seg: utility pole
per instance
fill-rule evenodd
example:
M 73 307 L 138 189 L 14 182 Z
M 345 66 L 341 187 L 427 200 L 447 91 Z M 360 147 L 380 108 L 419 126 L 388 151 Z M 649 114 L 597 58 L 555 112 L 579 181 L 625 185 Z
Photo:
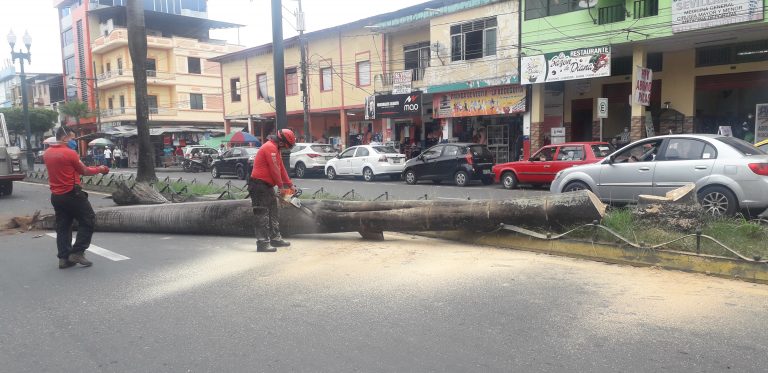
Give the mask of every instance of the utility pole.
M 310 109 L 309 102 L 308 79 L 307 43 L 304 37 L 305 25 L 305 19 L 302 7 L 302 0 L 298 0 L 298 10 L 296 16 L 297 20 L 296 23 L 299 34 L 299 40 L 301 64 L 302 83 L 301 84 L 303 108 L 303 120 L 305 140 L 308 143 L 312 142 L 312 139 L 310 127 Z
M 282 16 L 282 0 L 271 0 L 272 14 L 273 40 L 273 56 L 275 91 L 275 107 L 276 111 L 275 126 L 276 131 L 287 127 L 286 99 L 285 86 L 284 52 L 283 43 Z

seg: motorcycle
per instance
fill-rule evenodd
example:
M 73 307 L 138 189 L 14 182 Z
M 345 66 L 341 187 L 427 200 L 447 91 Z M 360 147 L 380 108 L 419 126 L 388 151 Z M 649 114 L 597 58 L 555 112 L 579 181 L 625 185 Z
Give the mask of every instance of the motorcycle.
M 200 172 L 204 172 L 208 171 L 209 166 L 211 162 L 207 162 L 205 159 L 191 158 L 185 158 L 182 163 L 182 167 L 185 172 L 190 172 L 195 173 Z

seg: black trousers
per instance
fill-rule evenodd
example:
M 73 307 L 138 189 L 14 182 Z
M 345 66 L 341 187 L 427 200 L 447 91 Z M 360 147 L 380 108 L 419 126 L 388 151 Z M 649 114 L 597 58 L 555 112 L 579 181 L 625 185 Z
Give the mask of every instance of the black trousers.
M 273 187 L 259 180 L 249 180 L 249 189 L 254 217 L 254 223 L 256 238 L 260 241 L 281 240 L 282 238 L 279 229 L 279 222 L 277 198 Z
M 58 251 L 57 258 L 64 259 L 74 253 L 83 253 L 90 245 L 95 226 L 96 218 L 95 214 L 88 200 L 88 194 L 76 185 L 73 190 L 68 193 L 61 195 L 51 194 L 51 202 L 54 208 L 56 220 L 57 246 Z M 78 223 L 78 229 L 75 243 L 72 245 L 72 226 L 75 219 Z

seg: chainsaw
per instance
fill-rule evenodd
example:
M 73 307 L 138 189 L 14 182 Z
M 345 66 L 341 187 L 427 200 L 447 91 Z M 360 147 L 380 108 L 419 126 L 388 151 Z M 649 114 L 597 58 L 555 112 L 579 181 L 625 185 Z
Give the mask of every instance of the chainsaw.
M 307 208 L 302 206 L 300 198 L 299 198 L 302 194 L 302 190 L 297 188 L 295 189 L 282 189 L 280 192 L 280 200 L 284 203 L 282 204 L 290 205 L 301 210 L 309 215 L 314 216 L 314 214 L 311 210 Z

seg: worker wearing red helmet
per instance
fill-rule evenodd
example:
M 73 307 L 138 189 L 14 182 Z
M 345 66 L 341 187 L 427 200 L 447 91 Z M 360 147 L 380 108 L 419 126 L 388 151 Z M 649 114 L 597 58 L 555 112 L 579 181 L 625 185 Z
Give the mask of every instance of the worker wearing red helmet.
M 283 247 L 290 246 L 290 243 L 282 239 L 279 228 L 277 197 L 274 190 L 275 186 L 284 191 L 288 190 L 292 192 L 294 187 L 288 175 L 282 160 L 280 149 L 290 149 L 296 144 L 296 137 L 291 129 L 283 129 L 278 131 L 276 136 L 269 136 L 269 140 L 260 147 L 254 159 L 254 163 L 248 187 L 250 194 L 255 221 L 255 230 L 257 241 L 257 252 L 275 252 L 277 247 Z

